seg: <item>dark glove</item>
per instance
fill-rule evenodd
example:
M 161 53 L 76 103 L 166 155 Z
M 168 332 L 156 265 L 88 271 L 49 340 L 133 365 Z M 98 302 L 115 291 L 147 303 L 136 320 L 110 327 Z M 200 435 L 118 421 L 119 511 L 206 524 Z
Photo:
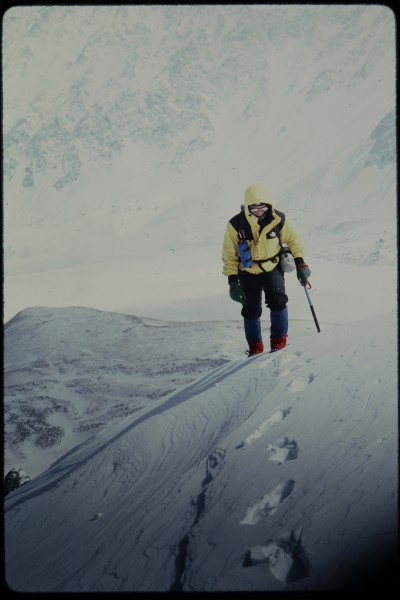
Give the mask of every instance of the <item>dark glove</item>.
M 295 258 L 297 277 L 301 284 L 301 285 L 306 286 L 309 278 L 311 274 L 311 270 L 309 268 L 307 264 L 305 264 L 304 259 L 300 257 L 299 258 Z
M 234 281 L 229 284 L 229 294 L 231 298 L 231 299 L 242 304 L 246 301 L 246 297 L 244 293 L 244 292 L 240 286 L 240 282 L 238 281 Z

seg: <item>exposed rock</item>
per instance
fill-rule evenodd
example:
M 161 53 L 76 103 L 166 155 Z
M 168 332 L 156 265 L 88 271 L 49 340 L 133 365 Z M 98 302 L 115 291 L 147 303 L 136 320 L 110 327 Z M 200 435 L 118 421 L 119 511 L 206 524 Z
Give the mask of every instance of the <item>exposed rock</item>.
M 18 469 L 12 468 L 6 475 L 4 479 L 3 488 L 4 496 L 8 495 L 11 492 L 17 489 L 31 480 L 30 476 L 22 469 Z

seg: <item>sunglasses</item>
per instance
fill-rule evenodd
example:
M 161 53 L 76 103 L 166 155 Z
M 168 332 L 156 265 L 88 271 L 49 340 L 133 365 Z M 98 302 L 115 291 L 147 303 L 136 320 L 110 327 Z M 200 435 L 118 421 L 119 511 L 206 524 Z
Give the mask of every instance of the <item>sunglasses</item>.
M 251 205 L 249 206 L 249 210 L 252 214 L 253 213 L 261 211 L 265 212 L 268 210 L 268 206 L 264 204 L 259 204 L 261 205 Z

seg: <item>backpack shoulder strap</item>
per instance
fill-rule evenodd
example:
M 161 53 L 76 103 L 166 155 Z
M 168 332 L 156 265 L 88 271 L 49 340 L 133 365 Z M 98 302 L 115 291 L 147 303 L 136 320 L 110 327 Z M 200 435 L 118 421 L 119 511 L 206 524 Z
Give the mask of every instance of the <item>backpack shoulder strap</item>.
M 285 223 L 285 213 L 282 212 L 276 209 L 275 208 L 275 212 L 281 219 L 280 223 L 279 223 L 275 226 L 273 230 L 274 230 L 279 239 L 281 250 L 283 250 L 283 247 L 280 235 L 280 231 L 281 231 Z
M 252 240 L 253 236 L 251 228 L 246 218 L 244 211 L 240 212 L 233 217 L 229 221 L 233 227 L 238 233 L 239 239 Z
M 280 223 L 279 223 L 275 226 L 274 230 L 278 236 L 283 227 L 285 223 L 285 213 L 282 212 L 276 209 L 275 208 L 275 212 L 281 219 Z

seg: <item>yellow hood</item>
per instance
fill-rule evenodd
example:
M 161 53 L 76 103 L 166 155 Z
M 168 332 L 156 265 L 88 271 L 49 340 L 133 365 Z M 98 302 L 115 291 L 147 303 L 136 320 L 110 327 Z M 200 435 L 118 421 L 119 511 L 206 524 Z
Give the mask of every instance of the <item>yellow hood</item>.
M 263 184 L 259 183 L 256 183 L 251 185 L 246 189 L 245 194 L 245 207 L 248 208 L 251 204 L 266 203 L 272 207 L 272 197 L 269 191 L 265 188 Z

